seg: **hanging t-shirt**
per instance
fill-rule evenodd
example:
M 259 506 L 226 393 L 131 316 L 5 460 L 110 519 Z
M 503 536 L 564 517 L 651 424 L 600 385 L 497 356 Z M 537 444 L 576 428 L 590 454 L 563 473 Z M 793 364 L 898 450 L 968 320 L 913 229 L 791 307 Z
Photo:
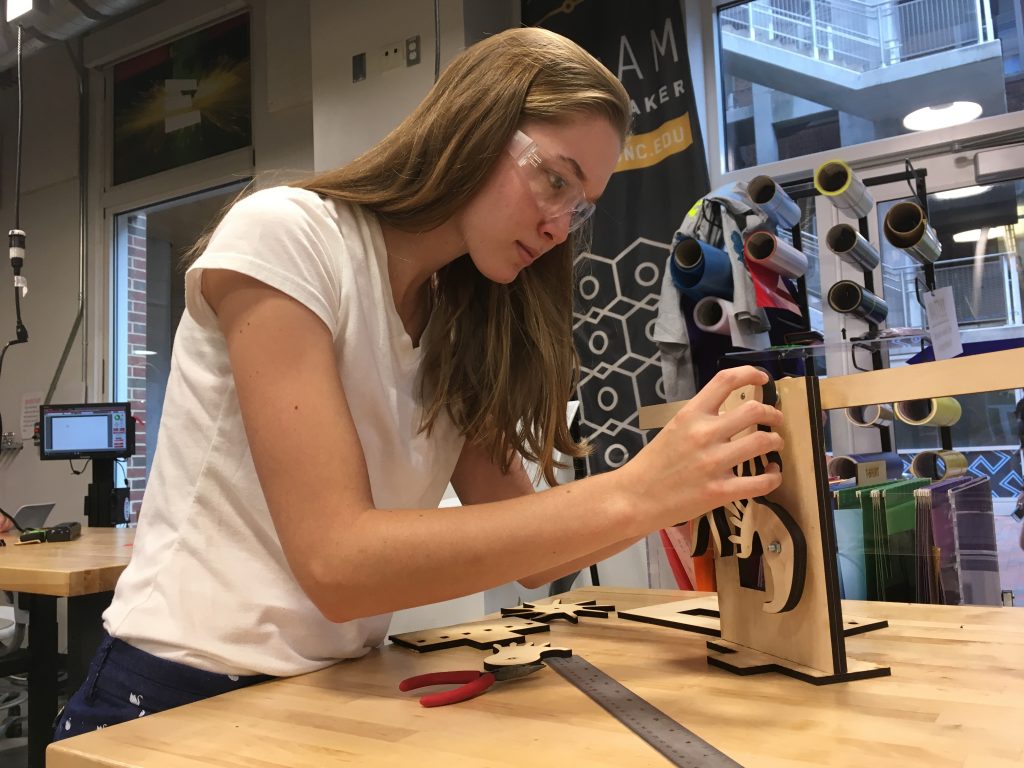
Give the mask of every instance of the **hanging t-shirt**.
M 103 616 L 108 633 L 154 655 L 202 669 L 229 674 L 293 675 L 319 669 L 339 659 L 359 656 L 384 640 L 389 614 L 336 624 L 325 618 L 300 588 L 288 566 L 257 478 L 244 429 L 225 340 L 201 291 L 201 271 L 212 268 L 242 272 L 281 291 L 310 308 L 331 330 L 341 379 L 365 455 L 374 502 L 378 508 L 437 508 L 464 442 L 446 416 L 439 420 L 430 436 L 418 432 L 421 414 L 417 383 L 422 354 L 403 328 L 391 291 L 384 240 L 376 217 L 367 211 L 297 188 L 277 187 L 255 193 L 235 204 L 217 227 L 206 249 L 186 273 L 186 309 L 176 334 L 157 450 L 146 490 L 132 559 L 118 582 L 112 604 Z M 313 431 L 332 416 L 324 412 L 296 427 Z M 395 566 L 383 558 L 380 570 Z

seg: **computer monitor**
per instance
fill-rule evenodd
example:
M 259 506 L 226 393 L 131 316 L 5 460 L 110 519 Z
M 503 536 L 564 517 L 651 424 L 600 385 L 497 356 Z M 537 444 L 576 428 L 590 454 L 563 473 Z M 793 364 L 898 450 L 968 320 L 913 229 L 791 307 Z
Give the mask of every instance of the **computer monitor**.
M 135 453 L 135 432 L 130 403 L 116 403 L 68 404 L 49 404 L 40 406 L 40 459 L 45 460 L 90 459 L 96 460 L 128 458 Z

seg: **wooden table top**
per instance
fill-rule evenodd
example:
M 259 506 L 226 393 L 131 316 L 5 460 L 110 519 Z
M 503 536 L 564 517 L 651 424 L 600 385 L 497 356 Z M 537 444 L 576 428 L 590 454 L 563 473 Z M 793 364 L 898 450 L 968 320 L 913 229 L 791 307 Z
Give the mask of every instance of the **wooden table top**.
M 17 530 L 0 536 L 8 544 L 0 549 L 0 589 L 61 597 L 79 596 L 112 590 L 118 578 L 130 559 L 135 529 L 99 528 L 83 527 L 81 536 L 74 541 L 19 545 Z
M 582 618 L 577 626 L 557 620 L 549 632 L 530 635 L 529 640 L 567 646 L 745 766 L 958 766 L 996 768 L 1024 763 L 1024 610 L 986 607 L 954 607 L 877 603 L 845 603 L 846 614 L 889 619 L 889 628 L 847 639 L 848 655 L 891 666 L 893 676 L 819 687 L 777 674 L 743 677 L 706 665 L 705 636 L 619 619 Z M 501 683 L 474 700 L 432 710 L 419 706 L 415 694 L 397 691 L 402 678 L 429 671 L 481 668 L 486 652 L 463 648 L 420 654 L 391 644 L 363 658 L 303 676 L 271 682 L 57 743 L 48 748 L 47 768 L 187 768 L 239 766 L 318 768 L 331 765 L 388 766 L 664 766 L 665 759 L 554 671 L 544 670 L 522 679 Z M 565 595 L 566 600 L 597 599 L 627 609 L 685 599 L 690 592 L 585 587 Z

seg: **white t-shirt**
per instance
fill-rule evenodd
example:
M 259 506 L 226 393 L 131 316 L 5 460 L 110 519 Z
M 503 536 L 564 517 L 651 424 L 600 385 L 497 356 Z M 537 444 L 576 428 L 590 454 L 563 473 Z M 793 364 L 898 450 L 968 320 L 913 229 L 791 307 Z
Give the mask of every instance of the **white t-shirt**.
M 203 268 L 228 269 L 254 277 L 300 301 L 322 319 L 333 335 L 341 379 L 364 451 L 375 505 L 379 508 L 437 508 L 464 442 L 447 418 L 440 419 L 430 437 L 417 431 L 422 411 L 417 394 L 421 349 L 414 348 L 394 307 L 381 228 L 372 213 L 299 189 L 279 187 L 257 192 L 237 203 L 223 218 L 205 251 L 186 273 L 186 311 L 177 330 L 157 449 L 142 508 L 133 556 L 117 584 L 113 602 L 104 615 L 105 628 L 113 636 L 160 657 L 210 671 L 231 674 L 294 675 L 322 668 L 339 659 L 361 656 L 385 638 L 390 614 L 336 624 L 326 619 L 302 591 L 289 569 L 257 478 L 244 430 L 226 346 L 215 316 L 200 292 Z M 331 415 L 324 413 L 297 426 L 313 431 Z

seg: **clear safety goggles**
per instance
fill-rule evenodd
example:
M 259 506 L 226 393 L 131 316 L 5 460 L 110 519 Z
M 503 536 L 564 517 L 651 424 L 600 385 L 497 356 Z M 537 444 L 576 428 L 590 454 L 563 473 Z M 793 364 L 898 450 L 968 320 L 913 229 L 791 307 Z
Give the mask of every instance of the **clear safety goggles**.
M 569 232 L 576 231 L 588 220 L 595 210 L 595 205 L 586 198 L 581 184 L 576 178 L 556 169 L 552 162 L 545 159 L 536 142 L 523 132 L 517 130 L 513 136 L 508 150 L 529 187 L 541 211 L 548 220 L 569 216 Z

